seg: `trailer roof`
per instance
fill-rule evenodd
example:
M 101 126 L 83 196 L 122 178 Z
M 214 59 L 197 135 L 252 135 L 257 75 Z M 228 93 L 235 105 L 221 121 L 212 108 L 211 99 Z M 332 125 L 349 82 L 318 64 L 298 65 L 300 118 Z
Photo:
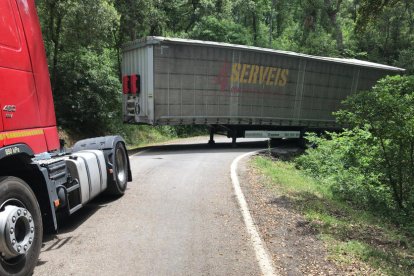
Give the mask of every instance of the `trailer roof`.
M 218 42 L 197 40 L 186 39 L 178 38 L 170 38 L 158 36 L 149 36 L 144 38 L 133 41 L 128 43 L 123 46 L 123 50 L 127 51 L 142 47 L 148 45 L 158 44 L 162 42 L 168 42 L 180 44 L 195 45 L 202 45 L 215 47 L 222 48 L 227 48 L 245 50 L 263 52 L 279 54 L 279 55 L 292 56 L 325 61 L 345 64 L 359 66 L 374 68 L 393 71 L 404 72 L 406 69 L 386 65 L 372 62 L 355 59 L 338 58 L 317 56 L 310 55 L 288 51 L 278 50 L 273 49 L 242 45 Z

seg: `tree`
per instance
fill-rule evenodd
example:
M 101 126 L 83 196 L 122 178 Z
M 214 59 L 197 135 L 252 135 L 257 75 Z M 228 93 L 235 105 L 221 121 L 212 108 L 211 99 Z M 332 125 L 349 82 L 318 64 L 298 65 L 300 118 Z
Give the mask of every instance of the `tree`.
M 51 69 L 51 75 L 52 87 L 54 95 L 57 118 L 60 125 L 83 136 L 103 134 L 111 129 L 114 124 L 113 118 L 117 117 L 120 109 L 120 84 L 118 80 L 116 63 L 117 55 L 115 50 L 116 44 L 114 33 L 119 27 L 119 16 L 111 1 L 92 1 L 82 0 L 78 1 L 64 0 L 44 0 L 37 3 L 43 29 L 48 58 Z
M 213 16 L 209 16 L 204 18 L 194 26 L 193 30 L 189 34 L 190 38 L 205 40 L 223 42 L 238 44 L 251 45 L 252 43 L 252 39 L 251 35 L 244 27 L 233 22 L 229 20 L 224 19 L 220 20 Z
M 393 7 L 399 3 L 407 3 L 411 0 L 360 0 L 359 5 L 357 21 L 357 31 L 363 31 L 369 23 L 375 20 L 383 11 L 387 7 Z
M 390 187 L 395 202 L 399 209 L 408 211 L 412 208 L 414 201 L 414 76 L 392 76 L 379 81 L 374 87 L 372 91 L 359 93 L 350 97 L 345 102 L 347 109 L 337 113 L 339 120 L 353 128 L 368 129 L 374 139 L 371 140 L 372 146 L 377 146 L 380 150 L 380 158 L 376 161 L 380 164 L 375 168 L 380 169 L 383 177 L 381 182 Z

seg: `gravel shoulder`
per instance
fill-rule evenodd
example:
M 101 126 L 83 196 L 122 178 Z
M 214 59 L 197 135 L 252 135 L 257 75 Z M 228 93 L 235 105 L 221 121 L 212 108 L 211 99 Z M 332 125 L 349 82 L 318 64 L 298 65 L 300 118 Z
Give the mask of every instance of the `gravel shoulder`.
M 282 194 L 278 194 L 265 187 L 266 179 L 257 172 L 249 163 L 249 159 L 243 159 L 239 165 L 239 172 L 240 182 L 251 212 L 253 218 L 272 258 L 277 272 L 281 275 L 334 275 L 343 274 L 327 257 L 327 252 L 325 247 L 322 242 L 318 239 L 318 233 L 302 216 L 295 211 L 289 199 Z

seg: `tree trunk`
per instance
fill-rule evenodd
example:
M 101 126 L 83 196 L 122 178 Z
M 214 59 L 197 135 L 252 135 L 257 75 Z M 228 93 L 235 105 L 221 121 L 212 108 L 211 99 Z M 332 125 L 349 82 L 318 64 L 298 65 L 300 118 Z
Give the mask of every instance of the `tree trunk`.
M 196 11 L 199 4 L 199 1 L 197 0 L 192 0 L 191 3 L 192 9 L 192 13 L 191 18 L 189 23 L 185 29 L 185 32 L 188 32 L 192 26 L 196 23 L 197 18 L 196 17 Z
M 258 31 L 258 27 L 257 18 L 256 12 L 254 12 L 253 15 L 253 37 L 254 45 L 257 46 Z
M 57 19 L 56 27 L 55 32 L 53 38 L 54 47 L 53 56 L 52 75 L 51 73 L 52 81 L 52 90 L 55 90 L 57 79 L 57 71 L 58 59 L 60 43 L 60 36 L 62 24 L 62 18 L 60 15 Z
M 277 11 L 276 16 L 276 36 L 279 37 L 281 36 L 283 31 L 282 26 L 283 20 L 283 16 L 282 9 L 283 11 L 282 3 L 280 0 L 276 2 L 276 6 L 275 6 Z
M 341 27 L 338 22 L 337 17 L 340 10 L 340 7 L 342 3 L 342 0 L 336 0 L 336 4 L 334 9 L 332 6 L 332 1 L 334 0 L 324 0 L 327 14 L 334 28 L 334 35 L 339 52 L 342 53 L 344 52 L 343 35 Z
M 50 1 L 47 6 L 49 14 L 48 30 L 47 31 L 46 40 L 52 42 L 51 48 L 52 47 L 54 48 L 49 50 L 49 55 L 52 55 L 51 78 L 51 84 L 52 90 L 55 90 L 57 78 L 57 68 L 59 59 L 58 59 L 60 43 L 60 35 L 62 27 L 62 23 L 63 15 L 62 11 L 59 11 L 58 8 L 57 1 Z
M 409 18 L 410 19 L 408 19 L 410 23 L 409 26 L 409 34 L 413 34 L 414 32 L 414 23 L 413 10 L 413 6 L 414 6 L 411 1 L 412 0 L 406 0 L 406 8 Z

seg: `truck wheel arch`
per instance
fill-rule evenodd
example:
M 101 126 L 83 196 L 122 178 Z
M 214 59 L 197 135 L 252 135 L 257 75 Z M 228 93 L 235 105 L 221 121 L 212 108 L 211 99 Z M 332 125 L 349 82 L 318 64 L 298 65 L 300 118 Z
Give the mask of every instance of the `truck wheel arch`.
M 73 152 L 84 150 L 102 150 L 104 153 L 106 161 L 108 165 L 108 168 L 113 169 L 112 166 L 113 165 L 111 160 L 115 153 L 114 150 L 117 144 L 121 142 L 126 151 L 126 144 L 121 136 L 106 136 L 104 137 L 99 137 L 86 139 L 78 141 L 72 148 Z M 130 164 L 130 161 L 127 153 L 128 177 L 128 181 L 132 181 L 132 176 Z M 108 180 L 110 179 L 115 181 L 115 175 L 108 175 Z

